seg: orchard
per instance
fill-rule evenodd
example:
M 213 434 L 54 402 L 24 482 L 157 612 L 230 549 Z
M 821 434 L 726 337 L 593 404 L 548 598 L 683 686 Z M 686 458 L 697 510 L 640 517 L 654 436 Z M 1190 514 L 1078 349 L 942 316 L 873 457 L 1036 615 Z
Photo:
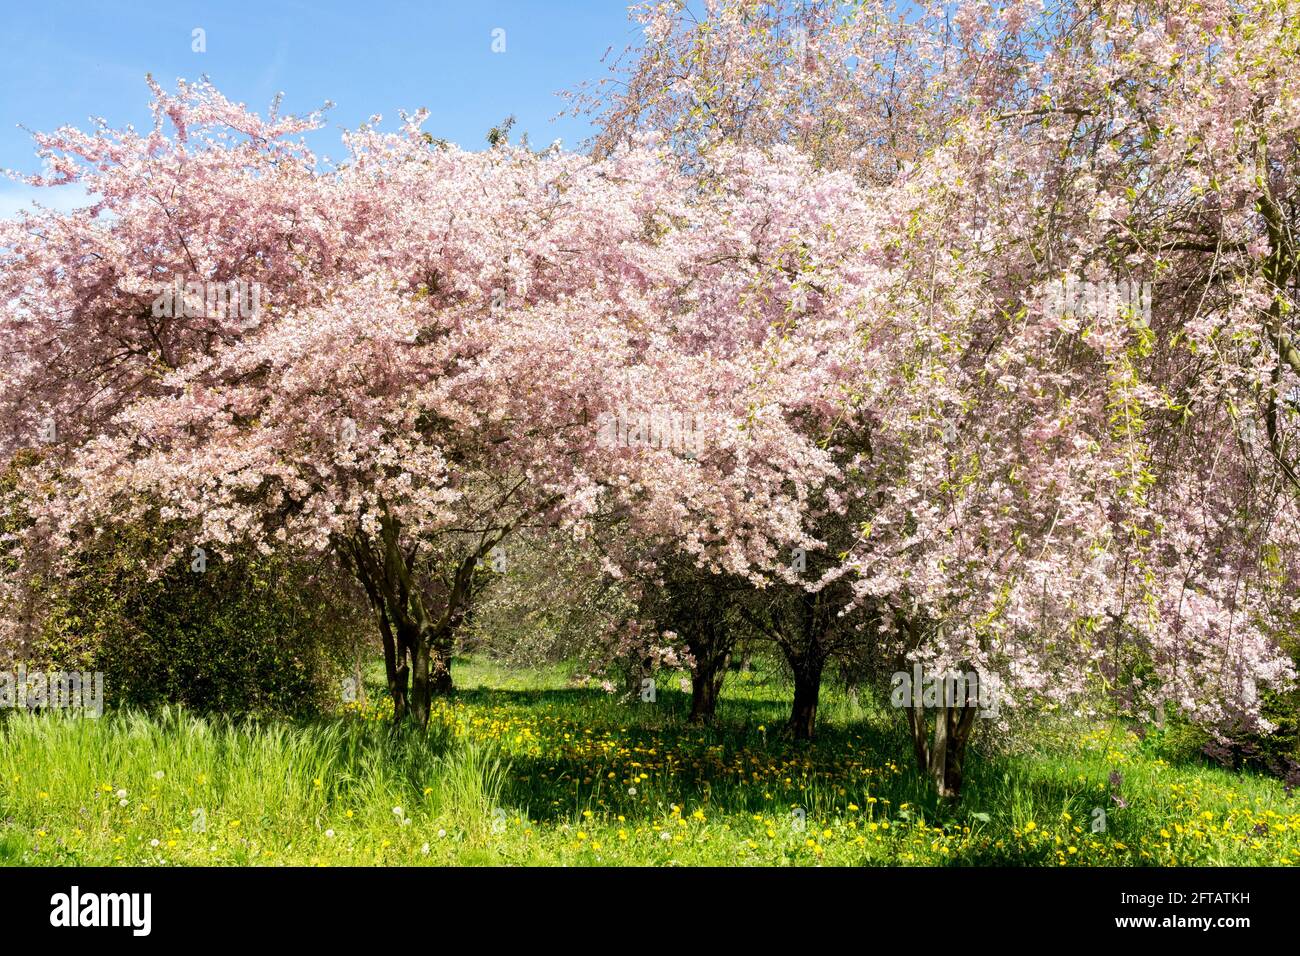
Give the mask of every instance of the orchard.
M 597 130 L 583 150 L 535 149 L 497 129 L 483 150 L 442 141 L 426 109 L 344 131 L 337 163 L 307 146 L 327 118 L 233 103 L 211 82 L 148 83 L 153 126 L 68 128 L 33 134 L 42 170 L 11 173 L 31 186 L 80 186 L 89 205 L 0 218 L 1 666 L 104 672 L 107 717 L 178 703 L 211 712 L 193 675 L 242 674 L 221 719 L 281 708 L 327 722 L 384 722 L 383 760 L 395 780 L 445 736 L 500 739 L 510 831 L 551 812 L 542 777 L 571 774 L 580 806 L 608 820 L 610 841 L 654 785 L 635 768 L 669 759 L 613 735 L 602 759 L 578 709 L 551 750 L 534 746 L 545 725 L 491 696 L 546 673 L 538 693 L 580 694 L 604 714 L 657 712 L 652 733 L 681 733 L 678 772 L 723 791 L 752 772 L 755 789 L 727 812 L 788 817 L 760 797 L 797 776 L 753 755 L 771 742 L 793 766 L 873 818 L 853 827 L 874 848 L 892 811 L 866 798 L 881 779 L 940 817 L 962 812 L 966 781 L 1059 731 L 1111 735 L 1079 814 L 1132 812 L 1109 756 L 1189 740 L 1188 760 L 1288 799 L 1300 776 L 1295 628 L 1300 616 L 1300 178 L 1300 4 L 1287 0 L 906 5 L 708 0 L 698 11 L 669 1 L 633 8 L 639 38 L 603 79 L 571 92 L 569 105 Z M 875 752 L 848 797 L 818 748 Z M 1198 859 L 1157 839 L 1091 862 Z M 1275 862 L 1300 862 L 1294 801 L 1282 813 Z M 1028 860 L 1057 863 L 1020 819 L 1006 824 Z M 608 765 L 610 803 L 595 793 Z

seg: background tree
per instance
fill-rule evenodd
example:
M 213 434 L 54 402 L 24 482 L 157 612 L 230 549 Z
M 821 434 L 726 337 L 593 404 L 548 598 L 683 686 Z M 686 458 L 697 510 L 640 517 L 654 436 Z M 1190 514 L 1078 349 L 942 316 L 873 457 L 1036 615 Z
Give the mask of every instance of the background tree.
M 672 632 L 680 641 L 690 658 L 692 692 L 690 718 L 693 722 L 708 723 L 714 719 L 719 698 L 734 649 L 745 628 L 738 604 L 738 596 L 749 588 L 747 582 L 702 570 L 681 560 L 669 558 L 657 565 L 658 578 L 647 587 L 641 614 L 652 619 L 657 627 Z

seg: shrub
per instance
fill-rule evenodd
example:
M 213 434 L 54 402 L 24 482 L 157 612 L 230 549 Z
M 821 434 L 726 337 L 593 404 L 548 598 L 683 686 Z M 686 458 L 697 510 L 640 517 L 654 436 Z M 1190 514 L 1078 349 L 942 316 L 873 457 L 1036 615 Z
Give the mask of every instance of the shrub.
M 206 713 L 307 715 L 325 709 L 343 698 L 341 681 L 367 625 L 349 583 L 327 570 L 317 571 L 307 562 L 240 552 L 224 558 L 208 553 L 201 573 L 187 559 L 172 563 L 161 575 L 150 575 L 149 560 L 158 554 L 159 535 L 150 529 L 135 528 L 115 537 L 108 547 L 95 551 L 69 578 L 45 581 L 35 637 L 25 657 L 39 666 L 104 671 L 106 702 L 150 707 L 173 702 Z

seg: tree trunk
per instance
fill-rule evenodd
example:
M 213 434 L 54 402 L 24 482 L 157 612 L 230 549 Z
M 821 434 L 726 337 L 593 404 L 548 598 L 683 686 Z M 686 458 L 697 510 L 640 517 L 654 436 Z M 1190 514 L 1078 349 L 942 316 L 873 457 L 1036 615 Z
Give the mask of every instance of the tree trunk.
M 730 654 L 718 658 L 697 659 L 697 665 L 692 677 L 692 702 L 689 720 L 694 723 L 711 723 L 715 715 L 717 703 L 725 677 Z
M 411 717 L 421 729 L 427 727 L 431 710 L 430 663 L 430 651 L 427 642 L 419 635 L 415 635 L 411 647 L 413 659 Z
M 955 801 L 959 799 L 962 785 L 965 752 L 976 713 L 976 708 L 972 706 L 946 707 L 936 716 L 937 722 L 945 727 L 945 743 L 942 765 L 937 764 L 931 769 L 938 793 L 942 798 Z
M 408 672 L 405 660 L 405 650 L 399 647 L 394 636 L 386 611 L 381 604 L 377 612 L 383 645 L 387 686 L 394 705 L 394 725 L 399 724 L 405 719 L 408 709 L 407 683 L 408 679 Z
M 431 691 L 434 696 L 450 696 L 454 690 L 451 667 L 452 667 L 453 640 L 436 640 L 431 645 Z
M 817 656 L 809 656 L 796 663 L 793 669 L 795 682 L 792 710 L 788 725 L 794 739 L 808 741 L 814 739 L 817 712 L 824 660 Z
M 473 602 L 473 574 L 480 556 L 476 553 L 462 560 L 457 567 L 448 595 L 444 613 L 429 636 L 431 694 L 439 696 L 450 696 L 454 690 L 452 675 L 452 660 L 457 635 Z
M 923 773 L 928 773 L 930 764 L 928 735 L 929 731 L 928 723 L 922 708 L 909 706 L 904 708 L 913 745 L 915 758 L 918 769 Z
M 654 668 L 654 658 L 646 657 L 633 664 L 629 665 L 626 671 L 626 686 L 625 691 L 628 699 L 634 701 L 642 697 L 646 687 L 645 680 L 653 680 Z
M 412 662 L 411 671 L 411 685 L 406 712 L 420 728 L 427 727 L 431 714 L 433 697 L 450 695 L 453 690 L 450 667 L 450 644 L 429 639 L 417 633 L 411 636 L 408 646 Z
M 431 597 L 423 592 L 410 564 L 412 556 L 399 545 L 400 525 L 387 515 L 381 520 L 381 535 L 375 539 L 358 533 L 335 541 L 339 554 L 363 585 L 376 616 L 383 642 L 388 690 L 394 702 L 394 725 L 411 717 L 423 728 L 431 716 L 432 696 L 452 694 L 451 661 L 457 633 L 474 599 L 473 573 L 483 553 L 501 539 L 483 540 L 475 551 L 459 560 L 444 593 L 437 596 L 442 613 L 431 616 L 425 602 Z
M 913 743 L 918 769 L 929 777 L 941 799 L 954 802 L 959 800 L 963 781 L 964 759 L 977 708 L 973 706 L 941 706 L 934 709 L 933 741 L 929 740 L 929 723 L 923 709 L 918 707 L 905 707 Z
M 405 720 L 408 713 L 408 683 L 409 670 L 405 662 L 388 672 L 388 688 L 394 703 L 394 724 L 400 724 Z

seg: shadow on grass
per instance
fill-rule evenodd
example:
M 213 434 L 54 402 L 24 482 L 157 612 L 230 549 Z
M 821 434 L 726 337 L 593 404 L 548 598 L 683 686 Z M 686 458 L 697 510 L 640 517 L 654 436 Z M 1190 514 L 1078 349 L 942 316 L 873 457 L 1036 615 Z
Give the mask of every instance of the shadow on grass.
M 810 821 L 843 817 L 850 803 L 895 827 L 941 828 L 950 833 L 969 829 L 970 838 L 944 866 L 1036 866 L 1056 864 L 1057 844 L 1045 841 L 1033 846 L 1004 839 L 1013 826 L 1021 826 L 1035 814 L 1068 812 L 1087 838 L 1094 806 L 1102 802 L 1094 787 L 1066 781 L 1036 757 L 994 754 L 976 745 L 968 755 L 966 785 L 956 806 L 939 800 L 926 778 L 916 770 L 909 735 L 892 710 L 869 700 L 852 720 L 843 701 L 824 708 L 839 719 L 820 722 L 816 741 L 794 742 L 783 733 L 788 704 L 778 699 L 724 697 L 712 724 L 689 723 L 690 694 L 659 687 L 654 703 L 621 700 L 595 688 L 507 689 L 472 687 L 456 691 L 455 700 L 473 708 L 500 707 L 541 718 L 549 728 L 537 742 L 542 752 L 503 755 L 510 765 L 498 799 L 541 823 L 579 822 L 585 809 L 607 817 L 621 816 L 631 825 L 662 822 L 675 804 L 684 810 L 769 817 L 802 808 Z M 1135 843 L 1142 824 L 1134 811 L 1106 805 L 1109 836 Z M 1036 820 L 1039 828 L 1056 820 Z

